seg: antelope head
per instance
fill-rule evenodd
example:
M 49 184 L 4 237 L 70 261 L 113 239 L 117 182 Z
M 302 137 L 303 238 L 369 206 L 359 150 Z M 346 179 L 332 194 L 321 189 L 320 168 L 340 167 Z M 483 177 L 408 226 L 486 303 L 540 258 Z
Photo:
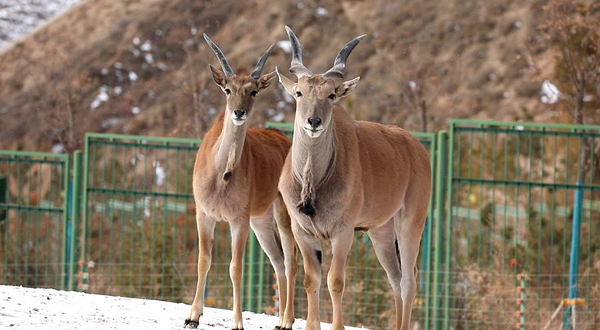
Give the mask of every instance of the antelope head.
M 229 64 L 223 53 L 215 43 L 204 33 L 204 38 L 219 60 L 222 69 L 216 68 L 209 64 L 214 81 L 226 95 L 227 101 L 225 118 L 230 118 L 234 125 L 239 126 L 243 125 L 250 114 L 251 113 L 255 98 L 259 92 L 267 88 L 277 73 L 273 72 L 260 76 L 268 57 L 274 47 L 273 43 L 259 59 L 253 72 L 249 75 L 236 75 Z
M 345 45 L 336 57 L 332 68 L 321 74 L 314 74 L 304 66 L 302 56 L 302 48 L 298 39 L 292 30 L 287 25 L 285 28 L 288 34 L 292 47 L 292 59 L 289 71 L 297 76 L 299 82 L 295 83 L 282 74 L 275 68 L 280 81 L 288 93 L 296 99 L 295 127 L 302 130 L 311 138 L 317 138 L 331 125 L 332 109 L 335 102 L 351 93 L 361 78 L 359 77 L 343 82 L 346 62 L 349 55 L 356 46 L 367 35 L 362 35 L 354 39 Z

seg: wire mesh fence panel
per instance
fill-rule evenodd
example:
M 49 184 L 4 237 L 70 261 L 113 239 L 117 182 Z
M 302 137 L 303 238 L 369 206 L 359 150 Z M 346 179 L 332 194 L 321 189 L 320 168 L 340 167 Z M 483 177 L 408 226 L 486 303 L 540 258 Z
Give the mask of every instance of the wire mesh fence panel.
M 192 189 L 192 170 L 199 141 L 88 134 L 86 138 L 86 158 L 84 188 L 84 217 L 86 225 L 83 231 L 84 241 L 83 265 L 86 271 L 87 280 L 83 288 L 94 293 L 114 294 L 139 297 L 149 297 L 173 301 L 183 301 L 185 297 L 193 296 L 196 282 L 197 239 Z M 227 231 L 218 228 L 216 240 L 220 242 Z M 216 243 L 217 252 L 224 245 Z M 219 270 L 219 264 L 215 261 L 215 268 Z
M 4 284 L 37 287 L 64 288 L 68 269 L 65 254 L 70 247 L 64 233 L 67 222 L 67 202 L 69 157 L 65 155 L 8 151 L 0 151 L 0 283 Z
M 570 281 L 579 280 L 574 286 L 586 302 L 576 310 L 577 329 L 594 329 L 598 323 L 600 288 L 597 281 L 600 265 L 593 262 L 599 258 L 598 227 L 600 223 L 600 208 L 598 204 L 600 189 L 600 168 L 598 164 L 598 153 L 600 146 L 600 127 L 585 127 L 464 121 L 452 121 L 450 130 L 448 195 L 451 211 L 446 222 L 446 257 L 442 282 L 442 303 L 437 306 L 443 310 L 443 328 L 466 329 L 543 328 L 556 310 L 569 295 Z M 550 325 L 558 327 L 569 323 L 561 316 L 570 313 L 568 309 Z M 579 206 L 581 210 L 579 220 L 575 220 L 574 212 Z M 580 220 L 580 234 L 572 231 Z M 580 262 L 574 269 L 571 263 L 574 258 Z M 575 250 L 579 250 L 579 257 L 571 255 Z

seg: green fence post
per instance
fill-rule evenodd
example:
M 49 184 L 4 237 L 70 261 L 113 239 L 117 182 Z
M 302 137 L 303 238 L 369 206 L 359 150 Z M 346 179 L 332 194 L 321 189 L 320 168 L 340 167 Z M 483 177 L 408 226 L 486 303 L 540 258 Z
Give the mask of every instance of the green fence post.
M 71 233 L 70 242 L 71 250 L 70 248 L 69 279 L 67 286 L 67 290 L 75 290 L 75 283 L 74 279 L 75 273 L 76 258 L 77 240 L 78 226 L 81 208 L 80 200 L 81 200 L 81 179 L 82 153 L 78 149 L 74 154 L 73 177 L 71 199 Z
M 0 204 L 3 204 L 7 202 L 7 178 L 2 176 L 1 178 L 0 176 Z M 0 208 L 0 221 L 5 220 L 7 217 L 7 210 L 6 208 L 2 208 L 1 210 Z
M 425 271 L 425 330 L 430 330 L 430 321 L 429 323 L 431 312 L 431 282 L 432 266 L 431 262 L 432 258 L 432 235 L 435 224 L 434 209 L 434 204 L 435 198 L 431 198 L 430 200 L 427 219 L 425 237 L 428 244 L 424 246 L 426 254 L 423 257 L 423 261 L 426 266 Z M 437 168 L 436 170 L 438 153 L 437 134 L 431 134 L 430 141 L 430 148 L 429 153 L 430 157 L 431 177 L 431 197 L 435 196 L 435 189 L 437 174 Z
M 450 274 L 451 250 L 452 228 L 453 206 L 453 187 L 454 165 L 454 127 L 455 123 L 451 120 L 450 125 L 450 130 L 448 136 L 447 168 L 446 187 L 444 187 L 446 191 L 446 197 L 445 201 L 448 207 L 445 222 L 445 246 L 444 250 L 445 255 L 444 260 L 444 303 L 443 307 L 444 311 L 443 319 L 444 321 L 443 329 L 449 330 L 450 310 L 449 306 L 450 302 Z
M 578 296 L 578 280 L 579 260 L 581 228 L 581 220 L 584 191 L 582 187 L 585 184 L 579 179 L 577 183 L 578 187 L 576 190 L 575 194 L 573 218 L 570 256 L 569 273 L 569 278 L 568 299 L 576 299 Z M 572 328 L 570 322 L 573 303 L 565 309 L 563 320 L 563 329 L 568 330 Z
M 441 325 L 440 312 L 441 305 L 440 302 L 440 285 L 442 257 L 442 240 L 443 230 L 442 225 L 444 222 L 444 209 L 445 203 L 444 192 L 446 155 L 447 141 L 447 131 L 440 131 L 437 136 L 436 168 L 435 197 L 435 208 L 434 247 L 433 286 L 433 292 L 431 297 L 433 304 L 433 314 L 432 318 L 433 322 L 433 328 L 439 330 Z
M 85 276 L 86 268 L 86 264 L 85 260 L 86 256 L 87 232 L 88 220 L 88 186 L 90 154 L 90 148 L 89 144 L 90 140 L 90 132 L 85 135 L 84 147 L 83 168 L 81 199 L 82 211 L 81 215 L 82 217 L 81 225 L 82 235 L 81 233 L 82 240 L 80 243 L 80 251 L 78 263 L 79 267 L 79 271 L 83 276 L 80 280 L 82 285 L 77 289 L 84 292 L 87 290 L 87 280 Z
M 62 194 L 64 194 L 63 199 L 62 211 L 63 215 L 63 238 L 62 247 L 63 255 L 62 259 L 63 273 L 63 279 L 61 287 L 64 290 L 68 289 L 67 285 L 70 277 L 68 272 L 71 254 L 69 251 L 71 250 L 69 247 L 70 241 L 68 237 L 72 236 L 72 226 L 69 207 L 71 191 L 70 186 L 70 156 L 67 154 L 62 166 L 64 166 L 63 173 L 64 173 Z

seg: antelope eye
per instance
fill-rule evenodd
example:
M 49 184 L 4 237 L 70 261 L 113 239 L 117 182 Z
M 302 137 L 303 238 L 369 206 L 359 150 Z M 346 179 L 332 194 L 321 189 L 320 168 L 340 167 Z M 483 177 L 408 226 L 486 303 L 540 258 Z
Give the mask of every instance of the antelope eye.
M 225 93 L 228 95 L 232 94 L 231 93 L 231 90 L 229 89 L 225 89 Z
M 335 93 L 334 95 L 333 93 L 329 95 L 328 98 L 334 100 L 335 98 Z
M 253 97 L 257 95 L 259 93 L 256 91 L 252 91 L 251 94 Z
M 297 98 L 298 97 L 302 97 L 302 93 L 298 91 L 296 93 Z

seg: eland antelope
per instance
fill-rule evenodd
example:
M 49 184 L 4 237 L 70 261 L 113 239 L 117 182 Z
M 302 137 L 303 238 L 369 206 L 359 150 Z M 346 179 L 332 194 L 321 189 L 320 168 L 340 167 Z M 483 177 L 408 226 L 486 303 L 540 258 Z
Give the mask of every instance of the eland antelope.
M 417 273 L 416 262 L 429 202 L 431 173 L 429 157 L 424 147 L 408 131 L 396 126 L 353 120 L 336 102 L 350 94 L 358 83 L 359 77 L 343 82 L 346 60 L 353 49 L 366 35 L 361 36 L 349 42 L 338 54 L 331 69 L 322 74 L 314 74 L 303 65 L 301 45 L 292 30 L 285 26 L 292 46 L 292 58 L 290 70 L 299 80 L 295 83 L 276 70 L 284 89 L 296 99 L 296 109 L 291 152 L 287 156 L 279 184 L 280 190 L 292 219 L 292 230 L 303 257 L 305 273 L 304 285 L 308 298 L 307 330 L 320 329 L 319 308 L 319 290 L 321 282 L 321 240 L 330 240 L 333 254 L 327 281 L 333 307 L 332 330 L 344 329 L 342 317 L 342 299 L 345 283 L 345 268 L 353 240 L 353 231 L 357 229 L 367 230 L 378 258 L 385 270 L 394 295 L 396 314 L 396 329 L 408 330 L 413 302 L 417 289 L 416 277 Z
M 260 58 L 253 72 L 249 75 L 235 75 L 222 52 L 205 33 L 204 38 L 219 59 L 222 70 L 210 65 L 214 81 L 226 95 L 226 108 L 206 134 L 197 154 L 193 175 L 193 190 L 196 208 L 196 217 L 199 239 L 198 280 L 195 296 L 189 317 L 185 322 L 185 327 L 197 327 L 203 311 L 204 295 L 207 274 L 211 265 L 211 255 L 216 221 L 227 221 L 230 226 L 232 242 L 232 257 L 230 265 L 230 275 L 233 285 L 233 306 L 232 329 L 243 329 L 240 296 L 242 272 L 242 258 L 250 226 L 274 267 L 279 289 L 279 322 L 275 329 L 291 329 L 294 318 L 294 308 L 293 303 L 297 265 L 296 260 L 296 249 L 289 218 L 277 187 L 282 168 L 291 143 L 287 137 L 279 131 L 266 129 L 248 129 L 246 119 L 251 115 L 254 99 L 258 93 L 268 87 L 277 74 L 274 72 L 260 76 L 273 45 Z

